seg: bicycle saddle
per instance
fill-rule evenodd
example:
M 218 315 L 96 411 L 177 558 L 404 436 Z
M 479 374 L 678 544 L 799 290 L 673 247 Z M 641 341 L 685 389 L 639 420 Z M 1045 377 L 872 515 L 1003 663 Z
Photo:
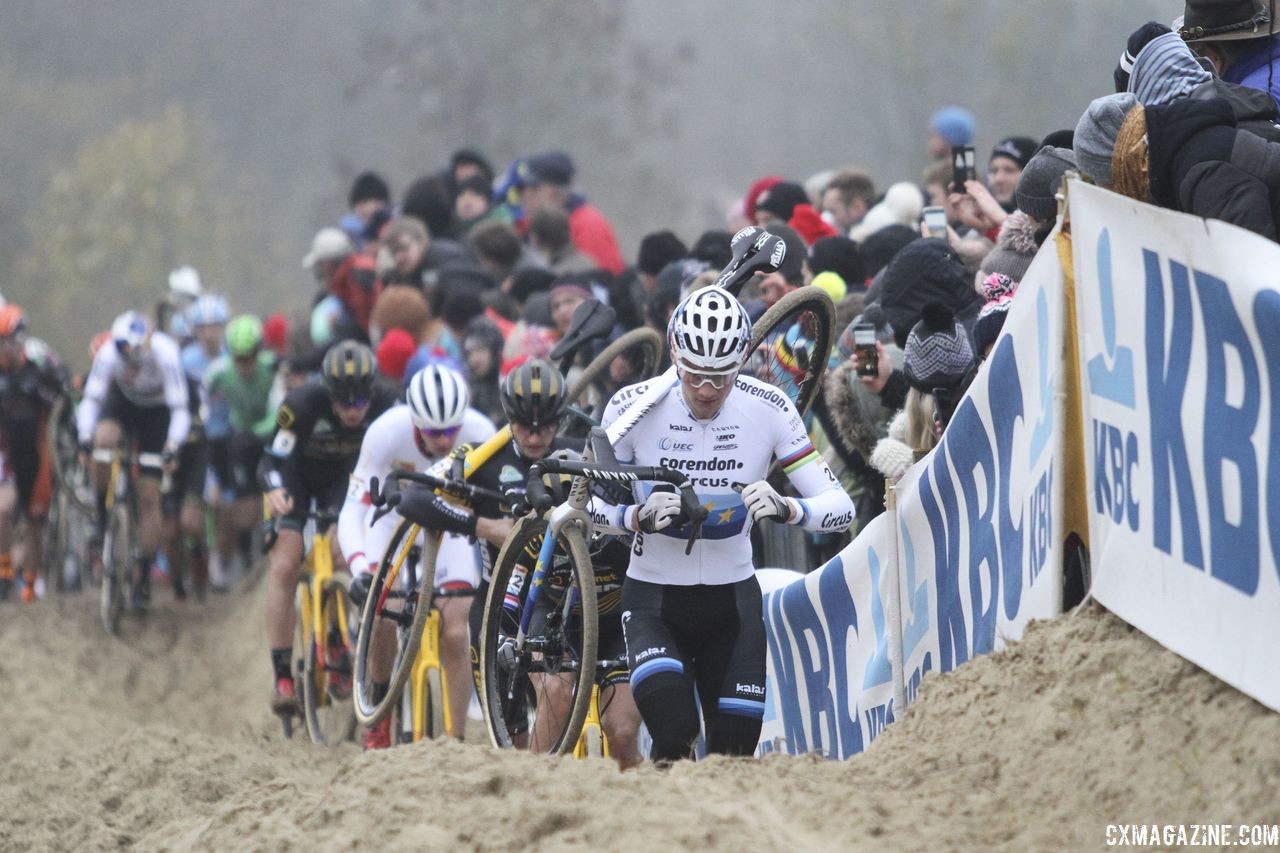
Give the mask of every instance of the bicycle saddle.
M 550 352 L 551 361 L 559 361 L 572 353 L 587 342 L 604 337 L 611 333 L 615 325 L 616 311 L 593 297 L 583 301 L 574 312 L 570 325 L 564 336 Z
M 754 226 L 748 226 L 736 233 L 731 241 L 732 259 L 717 278 L 716 284 L 736 296 L 755 273 L 770 273 L 776 271 L 786 256 L 786 246 L 782 238 Z

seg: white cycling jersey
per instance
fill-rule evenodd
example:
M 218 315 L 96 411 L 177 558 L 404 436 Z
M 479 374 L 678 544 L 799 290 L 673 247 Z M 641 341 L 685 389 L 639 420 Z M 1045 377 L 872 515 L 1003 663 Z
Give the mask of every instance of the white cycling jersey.
M 847 529 L 853 518 L 853 505 L 824 460 L 816 453 L 793 401 L 774 386 L 751 377 L 739 376 L 719 412 L 710 420 L 698 421 L 688 408 L 674 372 L 622 389 L 611 400 L 602 419 L 619 462 L 679 469 L 690 478 L 703 505 L 710 511 L 690 554 L 685 554 L 688 527 L 672 525 L 654 534 L 635 533 L 628 576 L 646 582 L 671 585 L 728 584 L 744 580 L 753 574 L 749 516 L 740 493 L 745 486 L 765 478 L 775 456 L 800 495 L 801 517 L 795 522 L 806 529 L 831 532 Z M 654 487 L 649 483 L 635 484 L 636 505 L 616 507 L 609 527 L 636 530 L 635 513 Z M 628 413 L 638 403 L 642 409 Z
M 151 335 L 148 347 L 136 365 L 126 361 L 109 342 L 98 349 L 85 385 L 83 397 L 77 409 L 77 430 L 80 443 L 90 442 L 103 405 L 113 384 L 129 402 L 141 407 L 167 406 L 170 410 L 166 446 L 176 448 L 185 442 L 190 426 L 188 388 L 179 345 L 165 333 L 156 332 Z
M 370 477 L 383 479 L 392 470 L 423 471 L 440 460 L 427 455 L 417 438 L 417 434 L 408 405 L 396 405 L 370 424 L 363 439 L 359 456 L 338 521 L 338 537 L 339 545 L 349 564 L 353 576 L 372 570 L 381 559 L 402 517 L 394 511 L 385 515 L 372 528 L 369 524 L 373 511 L 369 490 Z M 476 545 L 463 536 L 446 534 L 442 539 L 437 561 L 435 585 L 439 587 L 454 582 L 465 582 L 475 587 L 478 583 L 480 570 Z M 467 409 L 455 445 L 481 443 L 497 431 L 491 420 L 474 409 Z

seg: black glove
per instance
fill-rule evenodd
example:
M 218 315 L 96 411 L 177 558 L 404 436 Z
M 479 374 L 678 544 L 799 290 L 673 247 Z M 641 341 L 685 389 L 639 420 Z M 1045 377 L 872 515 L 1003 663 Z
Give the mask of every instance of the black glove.
M 476 516 L 467 510 L 451 504 L 426 487 L 416 485 L 403 492 L 398 511 L 401 516 L 421 526 L 425 529 L 474 537 L 476 529 Z
M 352 579 L 349 588 L 349 593 L 352 600 L 357 606 L 362 606 L 369 593 L 373 578 L 372 574 L 366 572 L 362 572 Z

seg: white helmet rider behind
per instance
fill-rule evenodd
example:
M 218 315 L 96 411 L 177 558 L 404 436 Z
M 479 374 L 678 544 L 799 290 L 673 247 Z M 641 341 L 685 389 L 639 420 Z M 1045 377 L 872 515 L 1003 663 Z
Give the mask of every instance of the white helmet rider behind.
M 406 399 L 414 425 L 421 430 L 446 430 L 461 426 L 469 405 L 469 388 L 463 377 L 451 368 L 437 364 L 431 364 L 414 374 L 408 384 Z

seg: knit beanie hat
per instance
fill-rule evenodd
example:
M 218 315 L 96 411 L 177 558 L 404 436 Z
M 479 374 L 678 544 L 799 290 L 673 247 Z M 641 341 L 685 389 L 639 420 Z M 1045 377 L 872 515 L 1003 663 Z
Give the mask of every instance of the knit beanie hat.
M 958 106 L 948 106 L 935 111 L 930 120 L 930 128 L 941 136 L 949 144 L 953 146 L 971 145 L 975 131 L 975 123 L 973 115 L 967 110 Z
M 703 232 L 698 238 L 688 252 L 689 256 L 708 264 L 710 268 L 720 270 L 729 264 L 732 259 L 731 239 L 733 235 L 726 231 L 713 229 Z
M 846 284 L 862 291 L 865 280 L 863 262 L 857 246 L 852 240 L 839 236 L 821 238 L 811 246 L 808 255 L 809 268 L 815 277 L 825 272 L 833 272 L 840 276 Z
M 869 280 L 882 271 L 905 246 L 922 238 L 919 230 L 900 225 L 890 225 L 871 234 L 857 244 L 862 259 L 865 276 Z
M 989 160 L 993 160 L 997 157 L 1005 157 L 1015 162 L 1020 170 L 1024 169 L 1038 148 L 1038 143 L 1032 138 L 1020 136 L 1012 136 L 1004 139 L 997 143 L 992 150 Z
M 390 191 L 387 183 L 382 177 L 371 171 L 366 171 L 358 175 L 349 191 L 348 202 L 348 207 L 355 207 L 358 203 L 368 200 L 377 200 L 388 204 L 390 200 Z
M 998 243 L 983 259 L 979 267 L 980 271 L 986 274 L 999 273 L 1007 276 L 1015 282 L 1021 281 L 1034 258 L 1034 254 L 1028 254 L 1016 251 L 1007 245 L 1002 245 Z
M 929 303 L 924 306 L 921 319 L 911 330 L 905 349 L 904 373 L 909 383 L 923 393 L 931 393 L 935 387 L 954 388 L 960 386 L 975 362 L 968 334 L 949 309 L 941 303 Z
M 666 264 L 686 256 L 688 250 L 681 240 L 670 230 L 663 230 L 645 235 L 640 242 L 637 259 L 637 270 L 642 273 L 656 276 Z
M 1057 202 L 1055 196 L 1066 171 L 1077 168 L 1076 158 L 1072 151 L 1051 146 L 1042 148 L 1036 153 L 1021 173 L 1015 192 L 1017 207 L 1033 219 L 1044 221 L 1054 220 L 1057 215 Z
M 827 293 L 835 304 L 842 301 L 848 293 L 848 287 L 843 278 L 835 272 L 827 271 L 819 274 L 814 277 L 811 284 Z
M 837 231 L 821 218 L 817 210 L 810 204 L 806 202 L 795 206 L 788 222 L 789 226 L 799 235 L 807 246 L 811 246 L 820 238 L 837 236 Z
M 780 176 L 773 175 L 760 178 L 751 184 L 743 201 L 743 212 L 749 221 L 754 222 L 757 205 L 760 198 L 767 190 L 778 184 L 783 183 L 785 179 Z
M 1113 73 L 1116 93 L 1130 90 L 1130 79 L 1136 57 L 1149 42 L 1158 36 L 1171 32 L 1170 28 L 1155 21 L 1149 21 L 1129 36 L 1126 46 Z
M 1212 75 L 1202 67 L 1185 42 L 1176 34 L 1168 32 L 1155 38 L 1142 48 L 1135 60 L 1128 88 L 1144 106 L 1160 106 L 1188 96 L 1197 88 L 1212 80 Z
M 1133 94 L 1126 92 L 1101 97 L 1093 100 L 1081 117 L 1076 127 L 1074 138 L 1074 150 L 1079 168 L 1100 186 L 1109 188 L 1112 184 L 1111 162 L 1116 139 L 1130 109 L 1139 103 Z
M 981 354 L 994 343 L 1002 329 L 1018 283 L 1002 273 L 991 273 L 981 286 L 987 301 L 981 310 L 973 329 L 974 350 Z
M 912 329 L 920 319 L 924 305 L 939 302 L 954 316 L 973 306 L 977 299 L 970 276 L 957 253 L 946 241 L 935 238 L 922 238 L 903 248 L 884 270 L 880 302 L 900 346 L 904 346 Z
M 413 338 L 404 330 L 396 328 L 390 330 L 382 339 L 377 348 L 376 355 L 379 373 L 398 384 L 403 378 L 406 366 L 418 346 Z
M 785 223 L 789 221 L 797 204 L 809 203 L 809 199 L 802 186 L 796 183 L 783 181 L 768 188 L 760 195 L 756 203 L 756 211 L 763 210 L 769 212 Z

